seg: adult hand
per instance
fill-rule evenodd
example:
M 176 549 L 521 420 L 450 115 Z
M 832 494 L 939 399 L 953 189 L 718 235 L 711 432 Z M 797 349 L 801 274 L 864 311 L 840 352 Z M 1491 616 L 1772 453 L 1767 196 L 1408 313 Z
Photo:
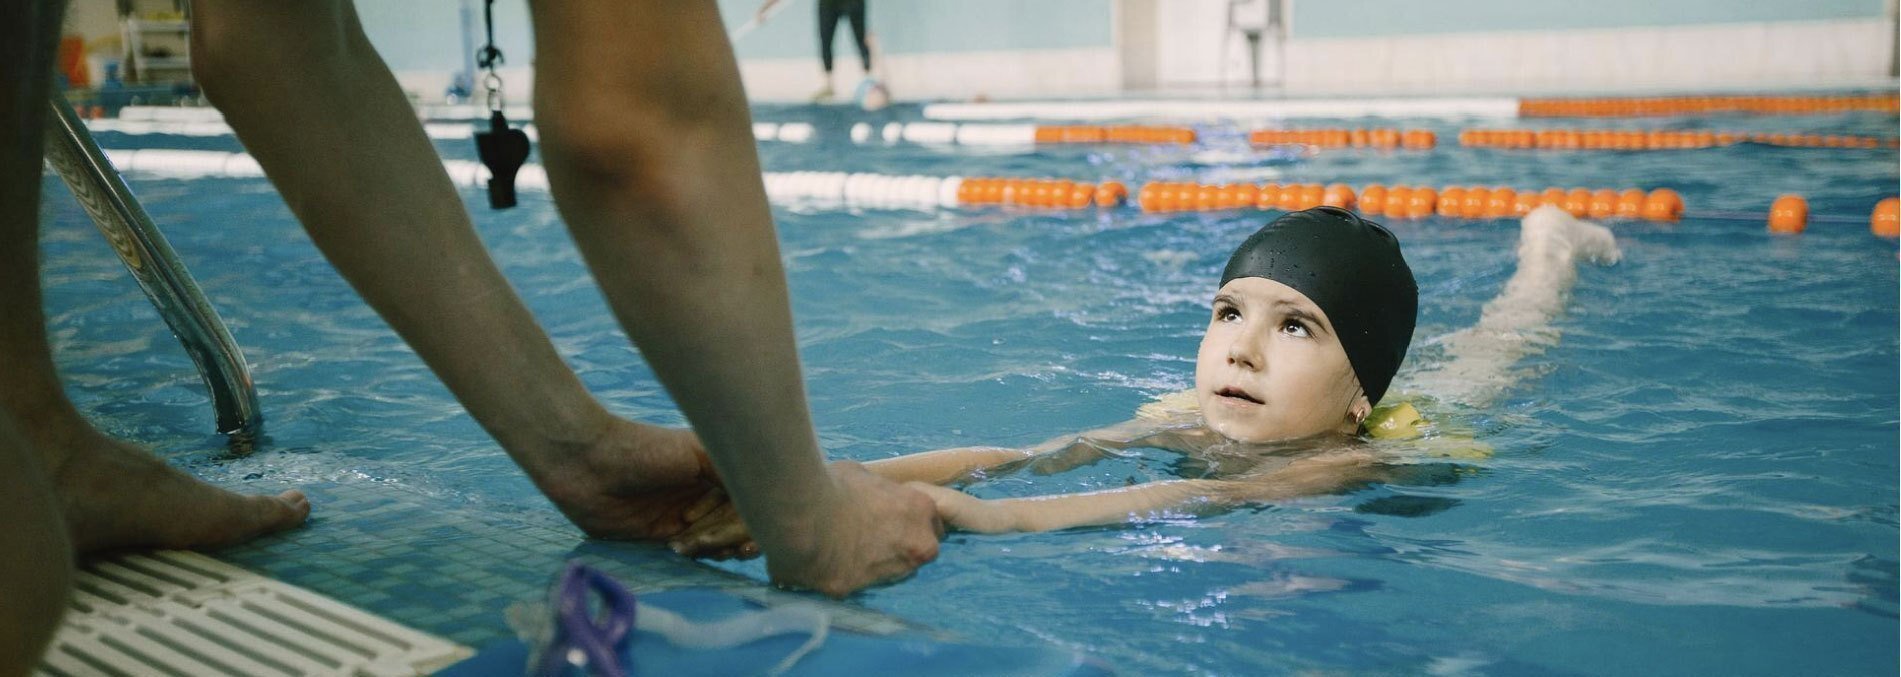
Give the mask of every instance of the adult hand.
M 840 461 L 827 466 L 835 489 L 817 498 L 804 524 L 794 525 L 794 533 L 784 534 L 778 546 L 767 550 L 767 570 L 774 584 L 810 589 L 838 598 L 869 586 L 901 579 L 936 558 L 943 531 L 933 500 L 922 493 L 874 475 L 856 462 Z
M 731 500 L 723 489 L 716 489 L 701 499 L 699 503 L 687 511 L 686 517 L 690 524 L 683 532 L 671 538 L 669 544 L 675 552 L 685 556 L 715 559 L 749 559 L 760 555 L 758 547 Z
M 562 513 L 592 538 L 638 540 L 664 539 L 676 536 L 689 526 L 688 512 L 718 487 L 718 478 L 697 437 L 689 430 L 650 426 L 613 418 L 595 439 L 570 450 L 537 456 L 548 461 L 546 468 L 530 468 L 531 477 Z

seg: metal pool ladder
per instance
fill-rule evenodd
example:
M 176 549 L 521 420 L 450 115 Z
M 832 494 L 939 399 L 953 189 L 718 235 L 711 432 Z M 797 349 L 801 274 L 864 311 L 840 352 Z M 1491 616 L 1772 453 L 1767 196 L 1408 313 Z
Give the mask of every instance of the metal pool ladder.
M 247 440 L 260 431 L 262 422 L 255 387 L 241 351 L 201 290 L 62 94 L 55 91 L 48 102 L 52 110 L 45 133 L 47 163 L 63 179 L 193 360 L 211 395 L 217 418 L 217 431 Z

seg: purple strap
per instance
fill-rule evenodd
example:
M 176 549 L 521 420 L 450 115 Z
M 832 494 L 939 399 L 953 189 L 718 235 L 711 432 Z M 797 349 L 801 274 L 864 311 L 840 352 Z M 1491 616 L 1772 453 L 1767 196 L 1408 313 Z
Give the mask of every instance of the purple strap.
M 555 630 L 553 639 L 543 652 L 536 674 L 546 676 L 563 675 L 569 667 L 584 667 L 590 674 L 611 677 L 622 677 L 626 674 L 620 662 L 621 649 L 634 626 L 636 597 L 608 575 L 579 562 L 569 562 L 556 588 Z M 599 594 L 601 612 L 599 619 L 590 614 L 591 592 Z M 585 662 L 578 665 L 570 662 L 570 653 L 579 650 Z

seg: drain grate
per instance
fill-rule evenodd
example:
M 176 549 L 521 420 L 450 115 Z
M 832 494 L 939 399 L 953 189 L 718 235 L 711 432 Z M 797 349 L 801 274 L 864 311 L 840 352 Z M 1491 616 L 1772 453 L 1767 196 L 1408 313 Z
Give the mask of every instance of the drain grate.
M 429 674 L 470 656 L 468 648 L 400 625 L 309 591 L 191 552 L 165 551 L 130 555 L 92 563 L 77 573 L 73 595 L 64 621 L 35 674 L 54 677 L 178 675 L 195 677 L 201 675 L 359 675 L 375 677 Z

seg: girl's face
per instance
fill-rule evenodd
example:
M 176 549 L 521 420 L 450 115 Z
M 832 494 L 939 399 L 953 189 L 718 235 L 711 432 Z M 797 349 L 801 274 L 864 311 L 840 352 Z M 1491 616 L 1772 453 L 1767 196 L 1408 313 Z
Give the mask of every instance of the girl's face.
M 1307 437 L 1333 431 L 1352 433 L 1369 406 L 1341 344 L 1325 314 L 1307 296 L 1282 283 L 1258 277 L 1242 277 L 1225 284 L 1214 298 L 1211 322 L 1200 345 L 1196 373 L 1196 395 L 1206 423 L 1217 432 L 1239 442 L 1263 442 Z

